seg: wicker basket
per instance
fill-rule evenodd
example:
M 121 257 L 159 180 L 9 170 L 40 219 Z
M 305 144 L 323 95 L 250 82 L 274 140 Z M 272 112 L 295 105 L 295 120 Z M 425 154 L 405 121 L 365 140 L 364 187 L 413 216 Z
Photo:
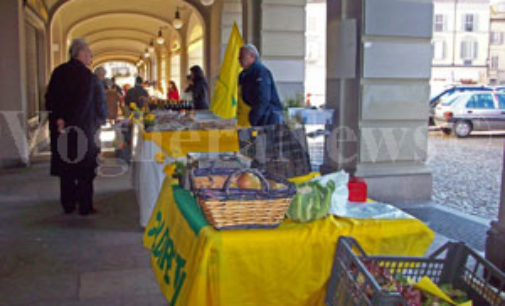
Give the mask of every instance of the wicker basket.
M 273 177 L 267 174 L 266 178 L 260 171 L 253 169 L 206 169 L 210 172 L 216 174 L 220 172 L 227 174 L 227 178 L 222 188 L 207 188 L 197 189 L 195 192 L 198 202 L 208 222 L 216 229 L 272 228 L 276 227 L 281 223 L 294 195 L 296 191 L 295 186 L 291 183 L 283 179 Z M 236 176 L 248 172 L 258 176 L 262 184 L 262 190 L 233 188 L 229 187 Z M 285 185 L 287 187 L 280 189 L 271 189 L 269 182 L 270 181 Z M 200 175 L 205 174 L 200 171 Z M 198 177 L 197 175 L 193 181 Z

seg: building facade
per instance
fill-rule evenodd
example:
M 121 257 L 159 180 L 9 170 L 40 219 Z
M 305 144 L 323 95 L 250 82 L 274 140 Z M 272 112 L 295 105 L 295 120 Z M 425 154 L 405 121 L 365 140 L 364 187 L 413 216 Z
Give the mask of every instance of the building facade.
M 490 23 L 490 0 L 434 0 L 433 37 L 432 43 L 433 47 L 432 83 L 447 84 L 470 83 L 479 83 L 484 84 L 488 82 L 487 77 Z
M 504 38 L 505 34 L 505 3 L 499 3 L 491 6 L 490 35 L 489 60 L 489 83 L 495 85 L 500 85 L 505 84 L 505 42 Z

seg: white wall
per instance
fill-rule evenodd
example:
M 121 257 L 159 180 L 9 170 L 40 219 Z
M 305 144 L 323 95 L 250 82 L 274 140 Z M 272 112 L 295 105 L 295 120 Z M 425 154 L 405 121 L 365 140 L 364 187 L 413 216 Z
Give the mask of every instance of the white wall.
M 305 93 L 311 95 L 310 98 L 311 105 L 319 106 L 325 103 L 326 79 L 326 1 L 308 1 L 306 8 L 306 45 L 305 68 Z

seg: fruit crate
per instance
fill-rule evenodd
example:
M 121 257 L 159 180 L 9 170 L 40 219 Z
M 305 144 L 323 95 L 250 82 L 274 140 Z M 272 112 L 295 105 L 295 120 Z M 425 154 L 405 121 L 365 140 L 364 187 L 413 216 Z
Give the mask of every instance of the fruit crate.
M 399 293 L 387 291 L 381 288 L 370 272 L 366 268 L 364 262 L 375 262 L 381 267 L 388 269 L 392 276 L 399 276 L 417 281 L 426 276 L 437 284 L 450 284 L 455 288 L 465 291 L 473 302 L 473 305 L 490 305 L 505 306 L 505 274 L 492 264 L 462 242 L 448 242 L 428 257 L 369 256 L 365 253 L 356 240 L 351 237 L 341 237 L 338 242 L 325 301 L 327 305 L 371 305 L 375 306 L 396 305 L 408 305 L 406 301 Z

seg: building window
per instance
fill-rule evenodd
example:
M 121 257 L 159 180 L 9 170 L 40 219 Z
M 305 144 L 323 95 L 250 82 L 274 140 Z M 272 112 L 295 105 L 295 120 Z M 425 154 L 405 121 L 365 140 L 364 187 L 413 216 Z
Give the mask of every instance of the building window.
M 445 41 L 434 41 L 433 45 L 434 49 L 434 59 L 437 60 L 443 60 L 445 57 L 446 49 L 445 51 L 446 47 Z
M 474 14 L 465 14 L 464 17 L 464 21 L 463 25 L 464 31 L 468 32 L 472 32 L 476 30 L 475 23 L 475 19 L 476 19 Z
M 434 17 L 434 31 L 437 32 L 442 32 L 446 30 L 445 27 L 445 20 L 444 15 L 440 14 L 436 14 Z
M 478 52 L 478 43 L 475 41 L 468 40 L 466 41 L 462 41 L 461 44 L 461 59 L 466 60 L 473 60 L 477 58 Z
M 503 44 L 503 32 L 498 32 L 492 31 L 490 34 L 490 43 L 494 45 L 499 45 Z
M 491 59 L 491 67 L 489 67 L 493 70 L 498 70 L 499 68 L 499 57 L 497 56 L 492 56 Z

